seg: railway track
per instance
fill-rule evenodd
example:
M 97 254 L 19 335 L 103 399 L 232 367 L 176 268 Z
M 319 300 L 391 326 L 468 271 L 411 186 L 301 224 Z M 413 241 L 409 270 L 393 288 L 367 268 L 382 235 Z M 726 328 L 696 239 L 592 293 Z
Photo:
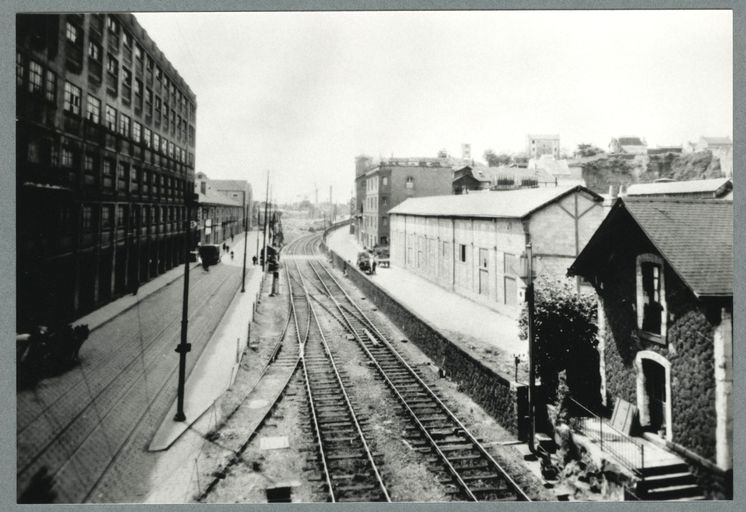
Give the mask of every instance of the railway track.
M 317 461 L 322 471 L 330 502 L 353 501 L 391 501 L 374 458 L 373 453 L 363 433 L 362 420 L 358 419 L 348 394 L 346 380 L 336 363 L 320 324 L 297 260 L 293 261 L 295 269 L 285 269 L 291 291 L 294 318 L 301 309 L 306 309 L 309 323 L 305 338 L 298 337 L 301 348 L 301 364 L 304 377 L 309 409 L 318 453 Z M 298 282 L 301 293 L 296 293 L 292 281 Z
M 342 320 L 378 373 L 380 377 L 399 402 L 412 425 L 410 431 L 414 439 L 410 443 L 444 469 L 446 476 L 440 479 L 454 498 L 472 501 L 501 501 L 530 500 L 525 493 L 479 441 L 464 425 L 414 369 L 406 361 L 370 318 L 359 307 L 325 265 L 318 260 L 311 259 L 306 262 L 317 282 L 315 288 L 324 290 L 336 309 L 336 317 Z

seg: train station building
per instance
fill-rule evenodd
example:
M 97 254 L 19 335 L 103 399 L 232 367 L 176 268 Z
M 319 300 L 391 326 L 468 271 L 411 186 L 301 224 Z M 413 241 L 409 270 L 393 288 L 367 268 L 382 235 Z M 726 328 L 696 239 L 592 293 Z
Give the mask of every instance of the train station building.
M 18 329 L 75 319 L 125 293 L 182 262 L 185 254 L 187 202 L 193 200 L 196 96 L 131 14 L 70 14 L 18 15 L 17 20 L 16 72 L 17 114 L 17 199 Z

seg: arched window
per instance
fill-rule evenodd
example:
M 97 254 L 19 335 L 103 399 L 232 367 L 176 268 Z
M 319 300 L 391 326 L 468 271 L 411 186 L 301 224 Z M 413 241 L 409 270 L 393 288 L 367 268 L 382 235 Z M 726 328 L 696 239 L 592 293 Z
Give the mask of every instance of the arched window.
M 408 176 L 406 179 L 405 185 L 407 189 L 413 189 L 414 187 L 414 179 L 412 176 Z

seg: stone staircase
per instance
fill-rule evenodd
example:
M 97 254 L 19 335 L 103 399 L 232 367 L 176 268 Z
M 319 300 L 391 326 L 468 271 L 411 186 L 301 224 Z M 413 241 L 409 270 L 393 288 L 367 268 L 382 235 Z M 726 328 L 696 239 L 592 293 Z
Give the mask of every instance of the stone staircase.
M 637 499 L 649 501 L 692 501 L 705 499 L 704 493 L 698 485 L 694 476 L 689 470 L 688 465 L 681 463 L 674 463 L 647 467 L 642 470 L 642 479 L 636 483 L 635 494 Z

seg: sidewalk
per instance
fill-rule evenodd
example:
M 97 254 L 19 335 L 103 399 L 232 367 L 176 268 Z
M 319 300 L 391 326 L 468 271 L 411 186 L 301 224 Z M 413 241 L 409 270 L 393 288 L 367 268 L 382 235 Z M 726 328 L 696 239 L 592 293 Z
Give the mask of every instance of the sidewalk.
M 247 269 L 245 285 L 245 292 L 238 291 L 219 323 L 218 327 L 208 341 L 196 364 L 186 379 L 184 409 L 187 420 L 182 422 L 173 421 L 177 405 L 175 401 L 149 444 L 148 451 L 159 451 L 168 449 L 194 422 L 198 420 L 231 385 L 235 377 L 242 353 L 248 342 L 248 325 L 253 319 L 255 301 L 259 292 L 262 274 L 261 267 L 252 265 L 251 258 L 254 254 L 257 236 L 261 237 L 261 232 L 250 231 L 246 240 L 247 250 Z M 225 242 L 235 254 L 232 260 L 227 252 L 222 253 L 221 264 L 241 267 L 243 263 L 244 247 L 244 235 L 234 236 L 234 242 Z
M 518 339 L 519 331 L 517 321 L 459 295 L 451 292 L 423 278 L 396 266 L 388 268 L 378 267 L 376 274 L 368 277 L 388 292 L 391 296 L 424 319 L 439 330 L 449 339 L 511 379 L 514 377 L 514 354 L 522 354 L 523 358 L 519 372 L 519 381 L 524 373 L 526 364 L 527 341 Z M 330 233 L 327 239 L 327 246 L 348 260 L 354 265 L 359 251 L 363 250 L 346 226 Z

